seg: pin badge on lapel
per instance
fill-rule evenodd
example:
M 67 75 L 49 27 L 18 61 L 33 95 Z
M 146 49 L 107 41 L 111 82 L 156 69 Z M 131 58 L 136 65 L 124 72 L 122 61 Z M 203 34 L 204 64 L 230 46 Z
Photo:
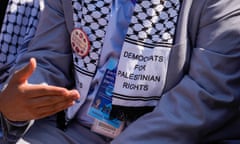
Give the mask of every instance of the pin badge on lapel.
M 71 44 L 72 48 L 76 53 L 82 57 L 84 57 L 89 54 L 90 48 L 90 42 L 87 35 L 83 30 L 79 28 L 76 28 L 72 31 L 71 36 Z

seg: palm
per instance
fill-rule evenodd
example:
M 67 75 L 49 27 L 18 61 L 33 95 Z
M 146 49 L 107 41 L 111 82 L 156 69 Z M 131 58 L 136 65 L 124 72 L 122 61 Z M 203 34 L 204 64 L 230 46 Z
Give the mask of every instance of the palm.
M 36 67 L 36 63 L 35 59 L 31 59 L 29 64 L 22 69 L 15 73 L 9 82 L 8 85 L 0 95 L 0 109 L 4 116 L 10 120 L 15 121 L 23 121 L 42 118 L 51 115 L 68 107 L 74 104 L 74 101 L 79 98 L 79 93 L 75 90 L 70 91 L 64 88 L 52 86 L 45 85 L 41 84 L 35 85 L 28 84 L 27 80 L 32 74 Z

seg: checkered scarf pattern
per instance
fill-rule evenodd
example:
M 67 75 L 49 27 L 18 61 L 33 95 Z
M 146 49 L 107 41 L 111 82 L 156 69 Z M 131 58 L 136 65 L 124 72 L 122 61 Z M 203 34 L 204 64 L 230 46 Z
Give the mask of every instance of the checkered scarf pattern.
M 177 24 L 177 20 L 180 9 L 180 0 L 140 0 L 138 1 L 133 1 L 137 3 L 136 4 L 132 19 L 127 33 L 127 38 L 131 39 L 134 41 L 140 41 L 146 43 L 153 44 L 157 44 L 161 43 L 163 44 L 172 45 L 174 40 L 176 24 Z M 104 37 L 106 32 L 106 28 L 108 21 L 112 0 L 103 0 L 99 1 L 85 0 L 72 0 L 73 6 L 73 18 L 75 27 L 83 29 L 88 36 L 92 47 L 91 48 L 89 53 L 86 57 L 78 59 L 78 55 L 74 55 L 75 62 L 81 71 L 88 72 L 88 76 L 89 75 L 93 76 L 96 70 L 96 66 L 97 66 L 103 44 Z
M 6 81 L 13 65 L 14 65 L 16 59 L 20 51 L 24 51 L 25 47 L 23 47 L 23 44 L 26 43 L 29 38 L 33 37 L 34 34 L 36 30 L 36 27 L 38 23 L 38 19 L 40 10 L 43 8 L 43 4 L 42 0 L 9 0 L 5 15 L 5 16 L 2 27 L 0 37 L 0 86 Z
M 103 44 L 105 34 L 109 16 L 112 0 L 102 0 L 98 1 L 86 0 L 79 1 L 81 0 L 72 0 L 73 8 L 73 13 L 74 27 L 79 28 L 81 28 L 87 34 L 91 44 L 90 43 L 91 47 L 89 54 L 83 58 L 78 59 L 79 55 L 74 54 L 74 59 L 77 64 L 78 69 L 82 72 L 93 77 L 96 71 L 96 69 L 100 55 Z
M 130 41 L 137 44 L 142 43 L 155 48 L 156 45 L 163 45 L 167 47 L 172 47 L 174 43 L 174 39 L 176 32 L 177 21 L 179 16 L 181 4 L 181 0 L 132 0 L 135 4 L 135 8 L 129 25 L 125 41 Z M 73 13 L 74 25 L 75 27 L 80 28 L 88 35 L 91 45 L 91 49 L 87 56 L 83 58 L 79 58 L 78 54 L 74 54 L 74 58 L 75 66 L 79 72 L 89 76 L 93 77 L 99 60 L 106 32 L 106 28 L 108 24 L 109 14 L 111 10 L 110 6 L 114 2 L 111 0 L 100 0 L 96 1 L 88 0 L 72 0 L 73 4 L 73 8 L 74 14 Z M 118 99 L 124 99 L 129 102 L 132 97 L 128 97 L 120 98 L 113 94 L 113 100 L 114 104 L 118 105 Z M 123 112 L 123 119 L 132 117 L 131 119 L 136 119 L 132 116 L 138 116 L 138 114 L 132 113 L 133 114 Z M 152 105 L 157 104 L 152 102 L 151 98 L 144 103 L 151 102 Z M 139 105 L 135 104 L 141 108 L 146 105 Z M 122 112 L 120 111 L 116 111 L 116 115 Z M 153 100 L 157 102 L 160 98 L 160 95 L 159 98 Z M 125 106 L 120 105 L 119 109 Z M 145 98 L 142 100 L 145 101 Z M 136 103 L 139 101 L 135 101 Z M 140 112 L 139 110 L 136 112 Z

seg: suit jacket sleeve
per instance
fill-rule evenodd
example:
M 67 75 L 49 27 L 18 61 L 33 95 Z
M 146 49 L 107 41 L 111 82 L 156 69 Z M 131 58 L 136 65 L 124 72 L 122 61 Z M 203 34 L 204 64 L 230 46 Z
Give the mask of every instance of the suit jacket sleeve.
M 38 27 L 34 38 L 30 42 L 28 46 L 28 51 L 23 54 L 17 59 L 17 63 L 15 67 L 15 70 L 19 69 L 28 63 L 31 57 L 35 57 L 37 61 L 37 69 L 33 74 L 28 81 L 29 83 L 34 84 L 46 83 L 50 85 L 55 85 L 64 87 L 71 88 L 73 84 L 73 80 L 71 72 L 72 62 L 72 56 L 69 39 L 69 33 L 64 16 L 61 0 L 50 0 L 45 2 L 45 8 L 40 18 Z M 5 137 L 4 139 L 6 143 L 13 143 L 27 131 L 25 130 L 29 127 L 30 123 L 26 122 L 18 123 L 10 122 L 3 118 L 4 135 Z M 25 46 L 28 44 L 24 44 Z
M 15 69 L 19 69 L 28 62 L 31 57 L 35 57 L 37 60 L 37 69 L 29 79 L 29 83 L 38 84 L 43 82 L 52 85 L 60 86 L 64 87 L 71 88 L 74 80 L 72 76 L 72 52 L 70 44 L 70 37 L 69 39 L 70 34 L 66 23 L 72 23 L 65 20 L 63 9 L 62 2 L 61 0 L 56 0 L 52 1 L 50 0 L 46 0 L 45 8 L 40 19 L 36 34 L 29 44 L 27 52 L 18 59 Z
M 230 121 L 239 115 L 240 77 L 239 63 L 240 59 L 240 4 L 238 0 L 206 0 L 205 4 L 202 10 L 201 16 L 199 21 L 198 30 L 196 37 L 196 43 L 194 48 L 191 48 L 191 57 L 189 63 L 189 68 L 187 72 L 176 86 L 171 89 L 164 94 L 154 111 L 143 116 L 131 124 L 112 143 L 117 144 L 129 143 L 134 144 L 156 143 L 167 144 L 192 144 L 201 143 L 209 135 L 219 131 L 224 125 L 230 124 Z

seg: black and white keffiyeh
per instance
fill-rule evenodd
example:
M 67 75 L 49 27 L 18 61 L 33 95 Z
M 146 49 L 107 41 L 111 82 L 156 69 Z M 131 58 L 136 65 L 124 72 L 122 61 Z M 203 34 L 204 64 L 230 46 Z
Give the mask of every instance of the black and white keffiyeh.
M 125 42 L 133 43 L 137 45 L 139 44 L 144 46 L 147 45 L 153 48 L 156 46 L 161 46 L 170 48 L 173 46 L 177 23 L 178 18 L 180 11 L 181 4 L 181 0 L 132 0 L 132 2 L 136 2 L 132 17 L 125 38 Z M 73 0 L 74 20 L 74 26 L 82 29 L 87 34 L 91 44 L 91 49 L 87 56 L 81 58 L 76 54 L 74 54 L 75 69 L 81 73 L 90 77 L 94 77 L 96 70 L 96 68 L 100 58 L 102 47 L 104 44 L 104 39 L 106 32 L 107 25 L 110 23 L 109 16 L 111 9 L 112 0 L 103 0 L 99 1 L 83 0 L 84 1 L 77 0 Z M 127 107 L 128 108 L 127 104 L 133 104 L 134 107 L 139 107 L 143 108 L 147 106 L 153 107 L 159 100 L 161 96 L 160 95 L 154 96 L 154 100 L 152 97 L 146 98 L 147 97 L 138 96 L 134 97 L 113 92 L 113 101 L 114 107 L 117 106 L 116 108 L 125 112 L 117 111 L 113 111 L 117 115 L 120 113 L 123 119 L 127 118 L 131 115 L 142 115 L 134 111 L 129 114 L 125 113 L 129 109 L 124 110 L 123 107 Z M 117 103 L 121 101 L 124 105 Z M 142 103 L 138 106 L 139 101 Z M 113 2 L 117 3 L 117 0 Z M 145 113 L 144 109 L 142 113 Z M 79 78 L 83 79 L 82 76 Z M 141 111 L 143 109 L 138 109 Z
M 175 33 L 181 4 L 180 0 L 137 0 L 134 12 L 126 35 L 125 42 L 154 49 L 158 47 L 169 48 L 171 49 L 174 44 Z M 165 81 L 162 83 L 158 83 L 157 91 L 151 94 L 147 95 L 131 92 L 133 93 L 123 92 L 128 90 L 123 88 L 116 88 L 121 90 L 113 91 L 112 103 L 113 105 L 111 114 L 113 117 L 117 117 L 122 120 L 133 120 L 145 113 L 152 111 L 160 99 L 161 98 L 161 94 Z M 139 84 L 149 81 L 153 80 L 155 75 L 149 75 L 145 74 L 141 75 L 136 74 L 134 78 L 127 77 L 123 79 L 132 86 L 138 86 L 134 85 L 131 85 L 131 79 L 142 79 Z M 117 81 L 114 87 L 122 87 L 118 85 L 119 81 Z M 157 66 L 150 71 L 156 71 Z M 143 79 L 139 76 L 145 77 Z M 164 71 L 162 69 L 158 71 Z M 146 78 L 147 76 L 152 78 Z M 118 72 L 121 70 L 119 68 Z M 158 76 L 154 78 L 159 78 Z M 168 58 L 165 59 L 168 61 Z M 167 70 L 167 63 L 166 68 Z M 161 76 L 165 77 L 164 75 Z
M 23 47 L 23 44 L 26 44 L 34 34 L 36 30 L 36 27 L 38 23 L 38 19 L 40 10 L 42 10 L 44 6 L 43 0 L 9 0 L 4 20 L 1 31 L 0 38 L 0 88 L 1 88 L 8 77 L 12 67 L 14 65 L 15 61 L 15 60 L 19 54 L 25 51 L 26 47 Z
M 76 58 L 74 59 L 77 64 L 76 67 L 78 67 L 80 71 L 87 74 L 92 76 L 95 74 L 98 61 L 100 57 L 101 49 L 103 45 L 104 37 L 106 32 L 106 28 L 108 23 L 108 19 L 110 12 L 110 6 L 112 2 L 112 0 L 104 0 L 98 1 L 86 0 L 82 1 L 74 0 L 72 1 L 73 5 L 73 9 L 74 11 L 73 15 L 74 23 L 75 28 L 80 28 L 87 34 L 90 41 L 91 48 L 90 51 L 88 55 L 81 59 Z M 78 57 L 78 55 L 74 55 L 74 57 Z
M 153 0 L 149 1 L 145 0 L 137 1 L 135 10 L 127 35 L 131 39 L 147 42 L 145 43 L 159 43 L 159 42 L 172 44 L 175 32 L 175 27 L 177 22 L 178 14 L 180 7 L 180 0 Z M 72 0 L 73 6 L 73 12 L 74 26 L 82 29 L 88 36 L 92 47 L 91 47 L 89 55 L 83 58 L 81 62 L 77 62 L 80 69 L 82 69 L 90 72 L 90 75 L 94 74 L 100 55 L 103 44 L 104 37 L 106 32 L 106 28 L 108 21 L 110 11 L 110 7 L 112 0 L 93 1 L 89 0 L 80 1 L 76 0 Z

